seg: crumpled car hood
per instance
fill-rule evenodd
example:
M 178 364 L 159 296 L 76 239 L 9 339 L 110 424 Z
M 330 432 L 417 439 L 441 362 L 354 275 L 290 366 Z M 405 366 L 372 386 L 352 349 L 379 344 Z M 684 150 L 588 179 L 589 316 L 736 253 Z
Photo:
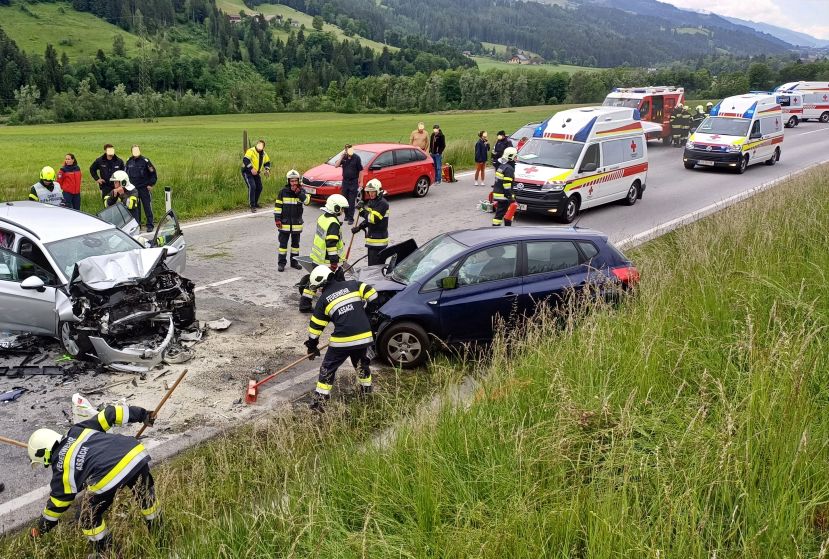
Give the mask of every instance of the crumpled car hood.
M 379 292 L 394 292 L 401 291 L 406 288 L 406 285 L 386 278 L 383 274 L 382 265 L 368 266 L 360 269 L 357 275 L 358 281 L 363 282 L 372 286 Z
M 149 276 L 166 256 L 166 248 L 137 249 L 114 254 L 90 257 L 84 259 L 77 263 L 71 282 L 81 281 L 91 289 L 98 291 L 103 291 L 127 283 L 133 283 Z

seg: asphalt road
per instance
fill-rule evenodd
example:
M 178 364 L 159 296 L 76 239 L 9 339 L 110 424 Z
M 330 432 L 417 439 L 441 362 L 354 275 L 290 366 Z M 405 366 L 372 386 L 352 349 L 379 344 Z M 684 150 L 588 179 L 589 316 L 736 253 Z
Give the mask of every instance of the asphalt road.
M 257 363 L 272 367 L 269 357 L 278 349 L 287 353 L 276 364 L 287 362 L 287 357 L 300 355 L 308 315 L 297 313 L 298 295 L 294 285 L 304 273 L 289 268 L 283 273 L 276 272 L 277 240 L 270 206 L 275 192 L 272 188 L 263 194 L 264 209 L 255 214 L 238 213 L 186 224 L 184 230 L 188 245 L 187 275 L 197 283 L 200 319 L 212 319 L 224 316 L 234 321 L 233 331 L 242 353 L 248 366 Z M 829 160 L 829 126 L 811 122 L 786 130 L 781 159 L 777 166 L 752 165 L 743 176 L 716 169 L 684 170 L 681 150 L 651 143 L 649 151 L 650 168 L 644 198 L 632 207 L 611 205 L 585 211 L 578 224 L 606 232 L 614 242 L 637 235 L 815 164 Z M 392 243 L 412 237 L 420 243 L 443 231 L 490 225 L 491 215 L 478 210 L 478 201 L 486 196 L 490 188 L 473 186 L 471 174 L 463 173 L 457 183 L 434 185 L 426 198 L 418 199 L 404 196 L 391 198 L 390 232 Z M 0 445 L 0 480 L 7 488 L 0 496 L 0 531 L 18 524 L 21 519 L 37 514 L 40 496 L 36 491 L 48 482 L 47 471 L 29 471 L 18 449 Z M 54 422 L 61 416 L 58 411 L 18 406 L 12 415 L 12 404 L 0 404 L 0 433 L 25 440 L 35 421 L 43 425 L 46 412 Z M 274 407 L 313 388 L 315 373 L 313 365 L 305 364 L 288 373 L 267 392 L 268 407 Z M 301 254 L 309 254 L 318 206 L 306 208 L 306 228 L 301 240 Z M 216 392 L 229 391 L 237 395 L 250 368 L 235 377 L 224 375 L 229 385 L 212 387 Z M 553 221 L 543 216 L 518 216 L 518 225 L 554 225 Z M 199 348 L 197 360 L 208 360 L 218 348 L 210 341 Z M 157 459 L 188 443 L 180 438 L 168 443 L 169 450 L 152 452 Z M 361 235 L 354 243 L 351 262 L 365 254 Z M 788 200 L 783 194 L 780 198 L 797 211 L 797 200 Z M 20 414 L 34 414 L 28 423 Z M 237 417 L 247 417 L 239 407 Z M 776 187 L 784 194 L 785 185 Z M 487 183 L 493 181 L 490 169 Z M 228 353 L 226 342 L 221 352 Z

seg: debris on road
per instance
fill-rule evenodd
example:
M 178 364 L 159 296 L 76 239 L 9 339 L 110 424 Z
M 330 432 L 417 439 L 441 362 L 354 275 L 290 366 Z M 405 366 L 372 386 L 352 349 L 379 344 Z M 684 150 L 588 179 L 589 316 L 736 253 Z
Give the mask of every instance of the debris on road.
M 0 394 L 0 402 L 11 402 L 16 400 L 28 389 L 24 388 L 16 388 Z
M 232 323 L 231 321 L 223 317 L 223 318 L 216 320 L 210 321 L 206 323 L 207 327 L 212 330 L 220 331 L 228 329 Z

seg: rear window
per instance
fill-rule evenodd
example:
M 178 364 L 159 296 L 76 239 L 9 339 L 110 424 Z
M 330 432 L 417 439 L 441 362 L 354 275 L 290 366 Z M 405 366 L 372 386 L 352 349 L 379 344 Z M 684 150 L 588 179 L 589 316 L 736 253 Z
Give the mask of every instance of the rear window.
M 543 241 L 541 242 L 527 242 L 527 270 L 529 275 L 563 270 L 577 266 L 581 264 L 581 256 L 573 241 Z

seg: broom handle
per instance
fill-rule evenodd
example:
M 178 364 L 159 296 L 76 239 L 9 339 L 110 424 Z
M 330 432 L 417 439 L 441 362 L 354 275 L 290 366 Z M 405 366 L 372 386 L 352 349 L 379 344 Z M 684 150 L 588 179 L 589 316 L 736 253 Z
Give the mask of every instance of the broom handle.
M 356 236 L 356 233 L 352 233 L 352 236 L 349 243 L 344 260 L 347 262 L 349 258 L 351 250 L 354 240 Z M 360 214 L 358 214 L 355 227 L 360 225 Z
M 173 392 L 182 380 L 188 371 L 189 370 L 185 369 L 170 388 L 167 392 L 163 398 L 156 407 L 153 413 L 156 417 L 160 410 L 172 394 Z M 141 428 L 137 434 L 136 433 L 136 438 L 140 438 L 143 433 L 146 429 L 148 425 L 144 424 Z
M 307 354 L 302 357 L 291 363 L 285 366 L 279 370 L 269 375 L 263 379 L 257 382 L 255 385 L 257 387 L 269 381 L 280 374 L 295 366 L 309 358 L 311 354 Z M 328 344 L 324 344 L 324 345 L 318 348 L 320 350 L 327 348 Z
M 0 443 L 3 443 L 24 448 L 28 448 L 28 444 L 16 440 L 0 436 Z

